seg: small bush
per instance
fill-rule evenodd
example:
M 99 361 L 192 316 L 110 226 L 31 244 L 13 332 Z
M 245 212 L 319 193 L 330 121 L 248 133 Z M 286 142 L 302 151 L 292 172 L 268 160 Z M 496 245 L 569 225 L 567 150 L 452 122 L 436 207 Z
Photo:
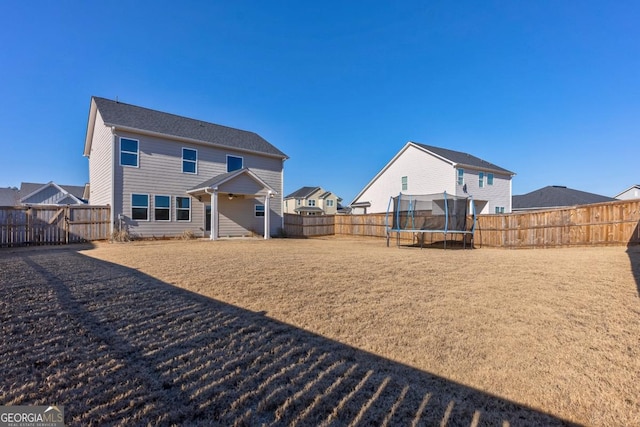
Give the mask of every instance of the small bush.
M 185 240 L 192 240 L 197 238 L 197 237 L 193 231 L 189 230 L 184 230 L 181 236 L 178 237 L 178 239 Z
M 114 230 L 111 235 L 111 241 L 114 242 L 129 242 L 133 240 L 132 236 L 131 235 L 127 229 L 122 229 L 118 230 Z

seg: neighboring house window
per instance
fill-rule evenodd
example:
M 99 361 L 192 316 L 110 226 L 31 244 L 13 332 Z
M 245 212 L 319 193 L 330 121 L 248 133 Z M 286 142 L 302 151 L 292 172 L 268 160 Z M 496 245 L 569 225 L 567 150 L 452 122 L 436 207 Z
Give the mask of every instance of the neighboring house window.
M 479 172 L 479 187 L 482 188 L 484 187 L 484 174 L 483 172 Z
M 120 138 L 120 165 L 127 166 L 138 167 L 139 149 L 139 141 L 131 139 L 125 138 Z
M 459 185 L 463 185 L 464 183 L 464 170 L 462 169 L 458 169 L 457 172 L 457 184 Z
M 170 221 L 170 196 L 166 196 L 156 195 L 154 198 L 154 217 L 156 221 Z
M 488 173 L 487 176 L 487 184 L 488 186 L 492 186 L 493 185 L 493 181 L 494 175 L 493 173 Z
M 334 201 L 330 199 L 329 198 L 326 202 L 326 206 L 329 207 L 333 207 L 334 205 Z
M 296 205 L 299 206 L 301 205 L 301 199 L 296 199 Z
M 227 172 L 230 172 L 244 168 L 243 167 L 243 159 L 244 158 L 235 156 L 229 155 L 227 155 Z
M 407 191 L 408 187 L 408 178 L 407 176 L 403 176 L 401 179 L 402 189 L 402 191 Z
M 182 148 L 182 173 L 188 173 L 197 174 L 197 150 L 194 149 Z
M 132 194 L 131 201 L 131 218 L 134 220 L 142 220 L 147 221 L 149 218 L 148 214 L 149 212 L 149 196 L 146 194 Z
M 498 214 L 503 214 L 505 212 L 505 208 L 504 207 L 500 207 L 496 206 L 495 209 L 495 213 Z
M 316 206 L 316 200 L 312 199 L 311 199 L 309 200 L 308 201 L 308 206 L 312 207 Z
M 176 217 L 178 221 L 190 221 L 190 197 L 176 197 Z
M 256 217 L 264 217 L 265 215 L 265 208 L 263 204 L 256 204 L 255 207 L 254 213 Z

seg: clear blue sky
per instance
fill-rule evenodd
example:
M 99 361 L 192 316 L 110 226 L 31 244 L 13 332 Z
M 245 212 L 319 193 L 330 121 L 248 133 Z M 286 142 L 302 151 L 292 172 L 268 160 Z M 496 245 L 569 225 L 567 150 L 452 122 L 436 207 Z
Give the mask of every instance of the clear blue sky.
M 0 187 L 19 186 L 20 181 L 83 185 L 88 179 L 88 161 L 82 155 L 90 98 L 94 95 L 260 133 L 291 158 L 285 162 L 285 194 L 304 186 L 323 186 L 349 202 L 408 140 L 468 152 L 517 173 L 513 181 L 513 194 L 522 194 L 547 185 L 564 185 L 580 190 L 611 196 L 640 181 L 640 1 L 406 1 L 402 2 L 344 1 L 197 1 L 9 1 L 3 1 L 0 16 Z

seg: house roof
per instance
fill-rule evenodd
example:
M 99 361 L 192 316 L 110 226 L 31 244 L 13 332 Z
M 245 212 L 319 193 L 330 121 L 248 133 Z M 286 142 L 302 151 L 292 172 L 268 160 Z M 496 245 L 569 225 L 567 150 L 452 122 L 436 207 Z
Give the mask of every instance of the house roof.
M 294 209 L 295 212 L 324 212 L 322 208 L 318 207 L 307 206 L 304 206 Z
M 614 198 L 572 189 L 562 186 L 553 185 L 544 187 L 523 195 L 514 195 L 512 199 L 512 210 L 520 210 L 544 208 L 552 208 L 572 206 L 614 201 Z
M 514 173 L 508 170 L 470 154 L 466 153 L 443 148 L 428 145 L 414 142 L 412 143 L 417 146 L 421 147 L 455 164 L 463 166 L 469 166 L 475 168 L 490 170 L 510 175 L 514 175 Z
M 306 198 L 308 197 L 317 191 L 320 190 L 320 187 L 301 187 L 301 188 L 286 196 L 285 195 L 285 199 L 292 198 Z
M 187 191 L 188 194 L 202 193 L 206 189 L 215 188 L 239 176 L 244 174 L 250 177 L 263 187 L 274 194 L 278 194 L 275 190 L 265 182 L 248 168 L 243 168 L 238 170 L 221 174 L 216 176 L 197 185 Z
M 14 206 L 19 205 L 19 194 L 17 188 L 10 187 L 8 188 L 0 188 L 0 206 Z
M 105 125 L 132 131 L 145 132 L 178 138 L 251 152 L 255 152 L 283 158 L 288 158 L 284 153 L 255 133 L 176 115 L 107 99 L 98 97 L 92 97 L 92 110 L 94 104 L 100 113 Z M 90 146 L 92 130 L 88 130 L 85 145 L 85 156 L 89 153 L 86 147 Z M 89 128 L 93 127 L 91 121 L 95 119 L 95 112 L 90 112 Z
M 19 191 L 19 199 L 23 200 L 28 197 L 33 195 L 48 186 L 54 186 L 68 193 L 76 199 L 74 203 L 87 202 L 84 198 L 85 186 L 63 185 L 57 184 L 52 181 L 48 183 L 38 183 L 22 182 Z

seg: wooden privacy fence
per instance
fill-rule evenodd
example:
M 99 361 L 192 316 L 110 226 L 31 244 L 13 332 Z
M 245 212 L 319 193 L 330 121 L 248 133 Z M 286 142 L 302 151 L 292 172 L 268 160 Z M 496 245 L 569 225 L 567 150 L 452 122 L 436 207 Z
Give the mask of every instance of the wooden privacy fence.
M 579 206 L 571 208 L 530 212 L 522 212 L 500 215 L 478 215 L 474 242 L 476 247 L 531 248 L 540 248 L 570 246 L 616 245 L 640 244 L 640 200 L 629 200 Z M 385 218 L 387 214 L 366 214 L 362 215 L 309 216 L 285 215 L 285 229 L 288 236 L 311 236 L 326 235 L 365 236 L 386 238 Z M 401 233 L 401 242 L 413 242 L 414 236 L 410 233 Z M 328 226 L 323 228 L 320 224 Z
M 640 243 L 640 200 L 610 202 L 579 206 L 571 208 L 532 212 L 521 212 L 504 215 L 479 215 L 475 236 L 475 246 L 515 248 L 539 248 L 569 246 L 622 245 Z
M 110 210 L 109 206 L 38 206 L 0 207 L 0 247 L 5 247 L 29 245 L 52 245 L 74 243 L 97 240 L 103 240 L 109 238 Z
M 284 214 L 284 227 L 286 235 L 292 237 L 306 237 L 328 235 L 335 235 L 335 215 L 313 216 L 307 216 L 291 214 Z

